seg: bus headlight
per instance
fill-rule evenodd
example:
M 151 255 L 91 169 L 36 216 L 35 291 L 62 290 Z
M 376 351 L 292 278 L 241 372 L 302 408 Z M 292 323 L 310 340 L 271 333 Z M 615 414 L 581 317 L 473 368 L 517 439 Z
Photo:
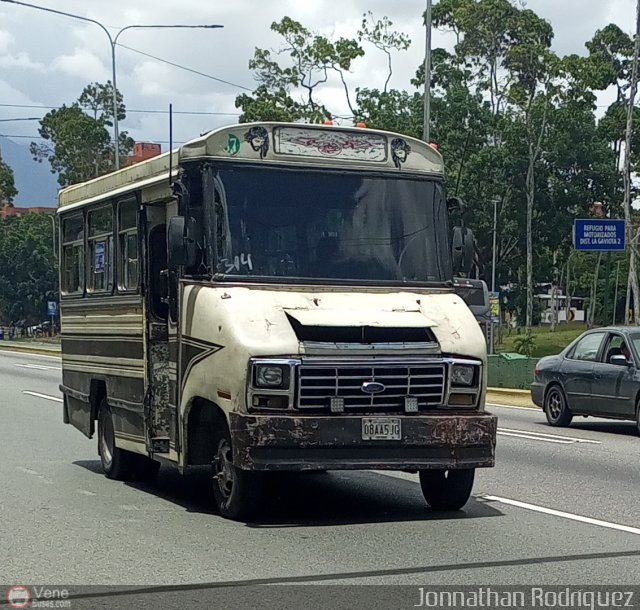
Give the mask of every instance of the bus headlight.
M 453 364 L 451 372 L 451 380 L 452 386 L 465 387 L 471 387 L 474 383 L 475 372 L 477 367 L 471 365 Z
M 254 370 L 254 382 L 256 388 L 285 389 L 289 387 L 289 376 L 290 366 L 270 364 L 256 364 Z

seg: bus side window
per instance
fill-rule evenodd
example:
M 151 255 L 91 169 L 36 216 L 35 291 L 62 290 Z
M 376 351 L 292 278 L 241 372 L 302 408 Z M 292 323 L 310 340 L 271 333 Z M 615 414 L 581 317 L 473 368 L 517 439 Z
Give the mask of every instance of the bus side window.
M 103 292 L 110 291 L 113 286 L 113 213 L 112 206 L 110 205 L 88 212 L 88 249 L 89 259 L 87 289 L 93 292 Z
M 139 255 L 137 221 L 137 203 L 134 199 L 120 203 L 118 209 L 118 275 L 119 289 L 122 291 L 137 291 L 139 284 Z
M 84 222 L 82 215 L 62 219 L 62 290 L 63 294 L 82 294 L 84 290 Z

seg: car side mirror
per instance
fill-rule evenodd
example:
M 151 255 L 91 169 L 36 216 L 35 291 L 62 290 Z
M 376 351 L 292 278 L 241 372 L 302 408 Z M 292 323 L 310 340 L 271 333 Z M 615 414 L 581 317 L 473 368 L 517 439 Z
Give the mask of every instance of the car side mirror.
M 181 216 L 176 216 L 170 219 L 167 234 L 167 251 L 169 267 L 174 268 L 182 266 L 189 267 L 195 264 L 197 257 L 197 245 L 195 239 L 196 228 L 194 219 Z
M 610 364 L 614 365 L 623 366 L 630 366 L 631 364 L 624 355 L 613 355 L 610 359 Z

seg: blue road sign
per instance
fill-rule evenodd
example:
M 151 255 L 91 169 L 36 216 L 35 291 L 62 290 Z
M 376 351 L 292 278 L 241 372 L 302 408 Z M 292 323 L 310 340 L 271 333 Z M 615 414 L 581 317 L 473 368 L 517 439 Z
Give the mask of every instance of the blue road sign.
M 626 243 L 625 221 L 616 219 L 576 219 L 574 226 L 574 246 L 576 250 L 583 251 L 624 251 Z
M 57 302 L 53 301 L 48 301 L 48 314 L 51 318 L 52 317 L 57 315 Z

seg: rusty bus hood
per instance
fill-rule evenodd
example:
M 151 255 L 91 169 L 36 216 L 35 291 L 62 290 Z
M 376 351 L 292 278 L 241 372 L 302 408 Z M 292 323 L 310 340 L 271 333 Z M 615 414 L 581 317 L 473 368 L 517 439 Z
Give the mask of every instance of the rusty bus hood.
M 290 317 L 304 326 L 325 327 L 428 328 L 436 338 L 438 353 L 473 357 L 486 360 L 486 346 L 484 337 L 473 315 L 464 302 L 453 291 L 399 291 L 363 288 L 349 289 L 314 287 L 250 287 L 246 286 L 189 287 L 185 292 L 184 310 L 198 312 L 196 317 L 186 316 L 186 335 L 203 334 L 214 343 L 243 350 L 249 356 L 294 356 L 305 352 L 305 348 L 294 332 Z M 411 345 L 403 347 L 403 353 L 411 353 Z M 381 355 L 385 350 L 375 350 Z

